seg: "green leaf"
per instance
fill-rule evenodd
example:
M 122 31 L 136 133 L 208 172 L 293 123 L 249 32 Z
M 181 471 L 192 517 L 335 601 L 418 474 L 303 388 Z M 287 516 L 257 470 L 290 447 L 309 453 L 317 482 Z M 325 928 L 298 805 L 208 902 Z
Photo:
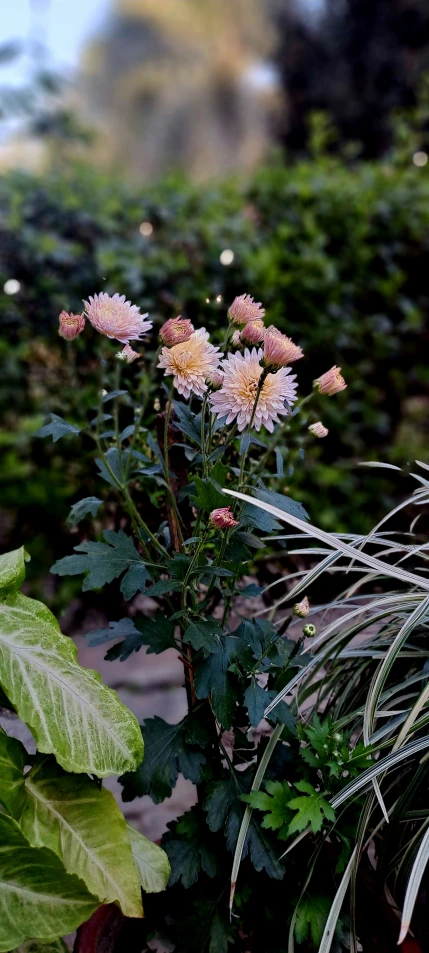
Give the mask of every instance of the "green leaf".
M 134 860 L 139 876 L 141 886 L 146 893 L 157 893 L 166 889 L 169 879 L 171 870 L 167 854 L 163 849 L 149 840 L 129 825 L 127 825 L 130 843 Z
M 21 768 L 21 786 L 14 799 L 11 790 L 7 792 L 7 807 L 32 847 L 48 847 L 61 859 L 66 870 L 82 879 L 90 892 L 106 903 L 118 901 L 125 916 L 142 917 L 142 909 L 139 882 L 129 840 L 126 822 L 112 794 L 85 776 L 68 774 L 57 765 L 54 759 L 39 756 L 31 770 L 24 776 Z M 16 769 L 22 765 L 21 751 L 16 747 L 16 757 L 9 764 Z M 4 738 L 0 735 L 0 760 L 5 750 Z M 0 793 L 4 785 L 0 780 Z
M 289 808 L 298 812 L 289 825 L 288 834 L 303 831 L 309 824 L 314 834 L 321 830 L 325 818 L 330 821 L 335 821 L 335 813 L 329 802 L 307 781 L 300 781 L 295 783 L 297 790 L 304 793 L 303 796 L 292 798 L 289 802 Z
M 20 587 L 25 577 L 25 568 L 26 554 L 23 546 L 18 549 L 7 553 L 0 556 L 0 594 L 3 590 L 12 589 L 16 589 Z
M 192 503 L 195 507 L 203 509 L 210 512 L 214 509 L 227 505 L 227 501 L 220 485 L 210 478 L 202 479 L 196 475 L 195 480 L 196 496 L 191 497 Z
M 105 461 L 99 458 L 96 458 L 96 462 L 99 468 L 99 475 L 110 485 L 117 489 L 119 485 L 123 484 L 123 480 L 124 476 L 122 466 L 123 459 L 126 457 L 126 452 L 119 453 L 117 447 L 110 447 L 105 456 L 109 467 L 112 473 L 110 473 Z
M 250 723 L 254 727 L 258 726 L 264 715 L 264 711 L 267 704 L 267 693 L 258 683 L 254 677 L 252 677 L 244 696 L 244 703 L 248 711 Z
M 123 801 L 149 794 L 156 805 L 169 796 L 176 783 L 179 771 L 188 779 L 197 784 L 201 778 L 201 767 L 205 762 L 205 756 L 197 746 L 193 747 L 188 743 L 189 718 L 187 717 L 177 724 L 172 725 L 157 716 L 151 719 L 147 719 L 144 726 L 145 752 L 144 759 L 135 772 L 125 774 L 120 780 L 124 786 Z
M 218 651 L 219 645 L 219 637 L 223 635 L 223 631 L 221 627 L 215 620 L 211 619 L 205 620 L 197 619 L 190 622 L 183 636 L 184 641 L 190 643 L 193 648 L 197 651 L 202 649 L 205 655 Z
M 133 619 L 127 618 L 109 624 L 107 629 L 96 630 L 86 635 L 89 646 L 97 645 L 113 639 L 124 637 L 124 641 L 115 646 L 115 657 L 119 657 L 123 660 L 129 657 L 133 651 L 138 651 L 143 645 L 147 646 L 147 653 L 160 654 L 170 648 L 176 646 L 174 635 L 174 624 L 158 611 L 152 619 L 137 616 Z M 113 655 L 112 650 L 108 651 L 109 660 Z
M 132 769 L 141 761 L 143 750 L 140 729 L 134 716 L 119 700 L 115 692 L 102 684 L 98 673 L 83 669 L 76 661 L 77 651 L 71 639 L 62 635 L 55 619 L 46 607 L 16 592 L 8 595 L 0 605 L 0 683 L 21 719 L 28 724 L 36 740 L 39 752 L 54 753 L 58 761 L 67 771 L 92 773 L 101 777 Z
M 196 443 L 199 448 L 201 445 L 201 415 L 198 415 L 199 419 L 192 412 L 187 404 L 177 401 L 173 401 L 173 405 L 177 420 L 174 420 L 175 425 L 178 426 L 183 433 Z
M 150 575 L 133 542 L 123 531 L 104 530 L 103 535 L 106 543 L 90 542 L 82 543 L 75 547 L 75 552 L 79 554 L 62 558 L 52 566 L 51 572 L 60 576 L 71 575 L 87 574 L 82 586 L 83 591 L 99 588 L 111 582 L 125 572 L 121 585 L 121 592 L 128 601 L 138 591 L 144 591 Z
M 238 649 L 239 641 L 240 640 L 230 637 L 219 637 L 219 642 L 216 652 L 214 652 L 197 667 L 195 678 L 195 692 L 199 699 L 210 697 L 212 706 L 218 720 L 225 729 L 229 729 L 232 725 L 234 712 L 238 698 L 238 687 L 236 678 L 228 669 Z
M 316 895 L 311 895 L 300 901 L 296 910 L 295 931 L 295 936 L 297 943 L 302 944 L 310 935 L 313 945 L 317 948 L 320 944 L 331 904 L 330 898 Z
M 233 851 L 235 847 L 238 833 L 243 815 L 242 793 L 250 787 L 250 778 L 247 772 L 236 772 L 231 771 L 228 778 L 210 783 L 207 788 L 207 792 L 203 807 L 207 814 L 207 824 L 212 833 L 223 829 L 226 839 L 226 846 L 229 851 Z
M 179 580 L 170 579 L 168 580 L 161 580 L 149 588 L 144 589 L 143 592 L 151 597 L 160 596 L 170 592 L 178 591 L 182 589 L 182 582 Z
M 103 404 L 104 404 L 120 396 L 127 394 L 129 392 L 126 390 L 122 390 L 118 389 L 120 390 L 114 390 L 104 395 L 102 399 Z
M 86 635 L 87 644 L 91 647 L 99 645 L 115 639 L 124 638 L 135 635 L 138 631 L 134 623 L 133 619 L 127 617 L 120 620 L 109 622 L 108 627 L 106 628 L 93 630 Z
M 258 499 L 277 507 L 287 513 L 292 515 L 297 518 L 305 521 L 309 519 L 309 516 L 302 504 L 283 494 L 269 490 L 261 489 L 255 489 L 252 494 Z
M 48 941 L 57 939 L 59 935 L 70 933 L 91 916 L 99 904 L 77 877 L 67 873 L 58 857 L 49 850 L 31 847 L 14 820 L 4 814 L 0 814 L 0 952 L 5 953 L 24 941 L 30 932 L 35 939 L 40 938 Z
M 69 948 L 62 939 L 54 940 L 53 942 L 41 940 L 30 939 L 25 941 L 16 948 L 12 953 L 70 953 Z
M 103 501 L 95 497 L 90 497 L 83 499 L 72 505 L 67 521 L 71 526 L 75 526 L 89 514 L 93 517 L 95 517 L 99 508 Z
M 276 830 L 286 833 L 287 827 L 283 829 L 291 820 L 290 800 L 291 800 L 291 790 L 289 786 L 286 782 L 274 781 L 268 781 L 265 786 L 267 793 L 260 791 L 255 791 L 243 796 L 243 799 L 253 807 L 264 812 L 264 817 L 262 821 L 262 826 L 267 829 Z
M 26 750 L 20 741 L 0 732 L 0 801 L 10 813 L 21 810 L 26 800 L 23 782 L 23 774 L 28 758 Z
M 214 877 L 218 871 L 217 858 L 206 843 L 207 833 L 202 818 L 198 816 L 195 810 L 190 810 L 180 817 L 179 822 L 173 824 L 174 832 L 167 834 L 164 839 L 165 848 L 171 864 L 170 886 L 181 881 L 186 890 L 196 882 L 202 871 L 210 877 Z
M 34 433 L 33 437 L 43 438 L 47 436 L 52 436 L 53 442 L 56 442 L 63 436 L 70 433 L 76 435 L 80 434 L 80 428 L 67 422 L 62 418 L 52 413 L 50 415 L 50 422 L 42 426 Z
M 210 938 L 209 953 L 228 953 L 228 943 L 233 942 L 232 935 L 232 928 L 227 916 L 220 913 L 216 912 L 213 917 L 210 930 Z

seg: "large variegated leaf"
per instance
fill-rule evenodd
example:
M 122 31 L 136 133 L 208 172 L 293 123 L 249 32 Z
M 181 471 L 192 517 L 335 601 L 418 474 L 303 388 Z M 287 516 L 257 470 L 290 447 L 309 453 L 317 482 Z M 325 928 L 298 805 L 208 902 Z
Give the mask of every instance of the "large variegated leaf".
M 47 941 L 30 939 L 25 941 L 16 948 L 12 953 L 70 953 L 69 948 L 62 939 L 59 939 L 51 942 Z
M 71 932 L 92 915 L 99 903 L 87 890 L 84 884 L 78 878 L 67 873 L 58 857 L 48 849 L 31 848 L 14 819 L 0 813 L 0 953 L 11 950 L 27 938 L 30 932 L 35 939 L 55 940 L 60 936 Z
M 107 903 L 118 901 L 125 916 L 138 917 L 143 916 L 139 878 L 133 856 L 125 820 L 112 794 L 85 776 L 67 774 L 58 766 L 53 758 L 39 757 L 29 773 L 24 776 L 22 763 L 24 750 L 19 742 L 6 736 L 0 736 L 0 765 L 7 769 L 0 777 L 0 799 L 19 824 L 24 835 L 33 847 L 47 847 L 59 856 L 68 872 L 80 876 L 92 894 Z
M 163 891 L 166 887 L 170 876 L 171 870 L 169 861 L 167 855 L 163 849 L 149 840 L 128 824 L 128 832 L 134 859 L 139 874 L 141 886 L 146 893 L 155 893 Z
M 0 556 L 0 591 L 12 588 L 16 589 L 20 587 L 25 577 L 25 563 L 26 555 L 23 547 Z
M 143 752 L 141 732 L 136 719 L 120 701 L 115 692 L 104 686 L 97 672 L 83 669 L 76 661 L 76 648 L 71 640 L 61 634 L 55 619 L 45 606 L 18 593 L 7 591 L 0 602 L 0 684 L 21 718 L 31 729 L 41 752 L 54 754 L 60 764 L 68 771 L 94 774 L 100 777 L 135 769 L 141 761 Z

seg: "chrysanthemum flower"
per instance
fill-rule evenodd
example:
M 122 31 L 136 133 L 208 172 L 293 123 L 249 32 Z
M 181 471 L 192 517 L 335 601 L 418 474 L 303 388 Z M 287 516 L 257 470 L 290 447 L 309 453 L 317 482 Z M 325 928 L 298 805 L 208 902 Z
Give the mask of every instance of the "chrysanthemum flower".
M 257 319 L 248 321 L 241 332 L 241 340 L 247 344 L 258 344 L 264 339 L 265 333 L 265 326 L 262 320 Z
M 224 378 L 224 372 L 219 369 L 215 369 L 210 375 L 207 380 L 208 384 L 214 389 L 218 389 L 222 386 Z
M 233 346 L 238 347 L 241 345 L 241 335 L 239 330 L 237 330 L 233 332 L 233 333 L 231 341 Z
M 265 311 L 261 304 L 254 301 L 253 297 L 247 294 L 236 297 L 228 310 L 228 317 L 231 322 L 237 324 L 245 324 L 250 320 L 263 319 Z
M 238 352 L 229 355 L 221 364 L 225 374 L 222 388 L 210 397 L 212 409 L 219 418 L 226 418 L 226 424 L 237 421 L 238 430 L 242 431 L 251 421 L 260 379 L 263 372 L 260 362 L 263 356 L 263 350 L 253 348 L 251 352 L 246 348 L 243 355 Z M 290 376 L 290 368 L 281 368 L 276 374 L 268 373 L 263 381 L 253 419 L 253 425 L 258 432 L 263 424 L 272 433 L 275 423 L 279 422 L 279 415 L 287 415 L 290 405 L 295 401 L 297 388 L 295 375 Z
M 116 357 L 120 360 L 127 362 L 129 364 L 133 362 L 137 359 L 142 356 L 139 352 L 134 351 L 128 343 L 121 352 L 117 353 Z
M 265 333 L 264 342 L 264 362 L 266 366 L 272 366 L 283 367 L 303 357 L 303 352 L 301 348 L 293 343 L 291 339 L 279 332 L 274 333 L 271 331 Z
M 188 341 L 194 331 L 194 327 L 189 319 L 182 319 L 180 315 L 178 317 L 167 320 L 161 328 L 160 333 L 161 340 L 165 345 L 170 346 Z
M 232 528 L 239 525 L 239 523 L 234 517 L 231 507 L 227 506 L 213 510 L 210 514 L 209 521 L 212 525 L 219 529 L 223 529 Z
M 310 610 L 310 606 L 309 601 L 306 595 L 302 600 L 294 605 L 293 611 L 295 615 L 301 618 L 305 618 L 309 614 Z
M 82 314 L 78 315 L 72 313 L 68 313 L 63 310 L 59 316 L 59 335 L 65 339 L 70 341 L 75 339 L 84 329 L 85 325 L 85 319 Z
M 192 392 L 198 396 L 202 397 L 206 390 L 206 382 L 218 367 L 220 349 L 208 342 L 209 335 L 205 328 L 201 328 L 193 333 L 188 341 L 177 344 L 170 348 L 162 347 L 158 367 L 163 368 L 165 376 L 173 375 L 174 384 L 178 391 L 187 399 Z
M 318 438 L 323 438 L 327 436 L 329 432 L 327 428 L 323 424 L 320 420 L 307 428 L 312 434 Z
M 333 366 L 330 370 L 321 375 L 320 377 L 313 381 L 313 386 L 318 390 L 320 394 L 331 396 L 345 389 L 347 385 L 341 373 L 341 367 Z
M 102 334 L 126 344 L 131 340 L 140 340 L 141 336 L 152 328 L 152 322 L 143 320 L 149 315 L 142 315 L 138 306 L 132 304 L 126 300 L 124 295 L 117 294 L 110 296 L 106 293 L 101 293 L 84 302 L 86 314 L 93 327 Z

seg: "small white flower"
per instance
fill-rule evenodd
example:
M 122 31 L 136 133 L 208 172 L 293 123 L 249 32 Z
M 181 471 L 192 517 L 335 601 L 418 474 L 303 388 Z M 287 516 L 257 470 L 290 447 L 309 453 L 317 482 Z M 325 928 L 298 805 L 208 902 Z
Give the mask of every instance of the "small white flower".
M 263 372 L 260 362 L 263 356 L 263 350 L 254 348 L 250 351 L 246 348 L 243 354 L 237 352 L 230 355 L 220 363 L 224 371 L 224 379 L 221 389 L 210 396 L 211 408 L 219 418 L 226 418 L 226 424 L 237 421 L 238 430 L 242 431 L 251 422 L 260 379 Z M 290 374 L 290 368 L 281 368 L 276 374 L 268 373 L 261 388 L 253 420 L 254 429 L 259 431 L 262 425 L 271 433 L 274 428 L 274 423 L 279 423 L 279 415 L 287 415 L 291 404 L 296 400 L 296 376 Z

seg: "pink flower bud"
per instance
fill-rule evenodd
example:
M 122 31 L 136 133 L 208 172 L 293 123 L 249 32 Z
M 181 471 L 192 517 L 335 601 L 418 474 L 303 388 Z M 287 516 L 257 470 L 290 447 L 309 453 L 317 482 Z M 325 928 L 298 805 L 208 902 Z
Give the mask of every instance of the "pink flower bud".
M 182 343 L 187 342 L 190 338 L 194 331 L 194 327 L 189 319 L 182 319 L 180 315 L 178 317 L 167 320 L 161 328 L 160 333 L 161 340 L 165 345 L 170 347 Z
M 329 432 L 327 428 L 323 425 L 321 421 L 318 421 L 307 428 L 312 434 L 318 438 L 323 438 L 327 436 Z
M 293 611 L 294 615 L 295 615 L 301 618 L 305 618 L 309 614 L 310 610 L 310 603 L 306 595 L 302 600 L 294 605 Z
M 63 310 L 59 316 L 59 335 L 65 339 L 70 341 L 75 339 L 84 329 L 85 325 L 85 319 L 82 314 L 76 315 L 72 313 L 68 313 Z
M 263 321 L 259 319 L 251 320 L 247 322 L 242 331 L 240 336 L 242 341 L 248 344 L 257 344 L 264 339 L 265 331 L 265 327 Z
M 209 523 L 219 529 L 225 529 L 232 528 L 240 524 L 238 522 L 234 517 L 230 506 L 214 509 L 209 516 Z
M 271 366 L 283 367 L 303 357 L 303 352 L 301 348 L 293 343 L 291 339 L 284 335 L 280 332 L 274 333 L 271 330 L 265 334 L 264 341 L 264 365 Z
M 117 353 L 116 357 L 120 360 L 124 361 L 130 364 L 134 361 L 142 356 L 139 352 L 134 351 L 128 343 L 121 352 Z
M 247 294 L 244 294 L 235 298 L 228 311 L 228 317 L 231 322 L 235 324 L 245 324 L 249 321 L 258 319 L 260 320 L 264 317 L 265 311 L 261 304 L 254 301 L 253 297 Z
M 209 385 L 214 389 L 218 389 L 222 386 L 224 378 L 224 372 L 218 369 L 212 371 L 208 380 Z
M 318 390 L 320 394 L 331 396 L 345 389 L 347 385 L 341 374 L 341 367 L 333 366 L 330 370 L 321 375 L 320 377 L 313 381 L 313 386 Z
M 234 332 L 232 336 L 232 345 L 238 348 L 241 344 L 241 336 L 240 331 L 236 330 Z

